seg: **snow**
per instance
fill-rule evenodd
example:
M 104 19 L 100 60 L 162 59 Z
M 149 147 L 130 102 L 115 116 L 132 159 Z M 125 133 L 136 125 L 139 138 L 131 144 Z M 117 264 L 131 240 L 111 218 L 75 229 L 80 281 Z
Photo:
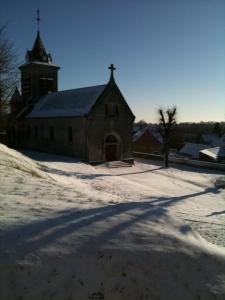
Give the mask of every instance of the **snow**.
M 65 117 L 82 116 L 88 113 L 107 85 L 99 85 L 97 86 L 93 86 L 89 87 L 81 88 L 50 93 L 42 97 L 38 102 L 33 109 L 27 116 L 27 118 Z
M 28 63 L 24 63 L 21 67 L 33 64 L 36 65 L 41 65 L 50 67 L 54 67 L 59 68 L 57 65 L 47 62 L 42 62 L 35 60 L 33 60 Z
M 208 145 L 202 144 L 188 143 L 186 144 L 185 144 L 183 148 L 179 151 L 183 154 L 190 156 L 194 158 L 199 158 L 199 153 L 200 151 L 208 148 Z
M 151 162 L 143 160 L 136 161 L 134 167 L 114 168 L 110 169 L 103 165 L 95 167 L 71 158 L 27 151 L 25 155 L 1 145 L 0 150 L 0 191 L 0 299 L 80 299 L 158 299 L 162 300 L 177 299 L 225 299 L 225 197 L 224 192 L 216 188 L 213 182 L 222 176 L 214 171 L 200 170 L 182 166 L 163 169 L 160 162 Z M 24 170 L 14 165 L 15 161 L 25 166 Z
M 11 149 L 10 149 L 6 146 L 0 143 L 0 166 L 6 166 L 4 167 L 10 168 L 10 167 L 14 169 L 20 170 L 34 176 L 42 178 L 48 178 L 48 177 L 45 173 L 41 171 L 37 163 L 15 150 Z
M 204 154 L 214 159 L 215 160 L 222 159 L 220 158 L 225 158 L 225 148 L 221 147 L 212 147 L 214 148 L 210 148 L 200 151 L 200 153 Z

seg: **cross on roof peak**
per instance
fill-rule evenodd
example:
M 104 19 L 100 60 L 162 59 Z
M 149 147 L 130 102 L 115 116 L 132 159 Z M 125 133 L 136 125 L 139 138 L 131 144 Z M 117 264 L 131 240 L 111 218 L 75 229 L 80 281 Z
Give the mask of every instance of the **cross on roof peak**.
M 40 19 L 41 21 L 39 13 L 39 9 L 37 9 L 37 17 L 35 19 L 37 20 L 37 24 L 38 30 L 39 32 Z
M 107 68 L 111 71 L 110 80 L 110 81 L 114 81 L 114 70 L 116 70 L 116 67 L 115 69 L 114 64 L 112 64 Z

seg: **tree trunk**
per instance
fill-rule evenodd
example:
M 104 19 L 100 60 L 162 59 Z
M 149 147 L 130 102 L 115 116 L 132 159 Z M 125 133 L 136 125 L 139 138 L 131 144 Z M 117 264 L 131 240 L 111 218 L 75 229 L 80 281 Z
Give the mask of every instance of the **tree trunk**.
M 169 167 L 169 163 L 168 159 L 169 153 L 169 147 L 167 141 L 166 141 L 164 145 L 164 167 L 167 168 Z

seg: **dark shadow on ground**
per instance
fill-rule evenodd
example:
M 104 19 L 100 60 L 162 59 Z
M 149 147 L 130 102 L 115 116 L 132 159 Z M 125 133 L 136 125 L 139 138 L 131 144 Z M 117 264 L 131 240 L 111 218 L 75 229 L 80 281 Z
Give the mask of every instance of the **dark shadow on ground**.
M 14 257 L 22 257 L 35 252 L 43 248 L 68 235 L 79 232 L 79 230 L 89 228 L 90 236 L 89 235 L 90 241 L 85 241 L 85 244 L 91 243 L 95 240 L 100 244 L 111 238 L 122 230 L 141 220 L 158 220 L 167 213 L 167 208 L 177 202 L 182 201 L 194 196 L 201 195 L 215 191 L 212 189 L 206 189 L 205 191 L 182 196 L 169 198 L 163 197 L 143 202 L 130 202 L 85 209 L 75 209 L 63 210 L 56 214 L 37 221 L 35 221 L 22 225 L 16 225 L 15 227 L 0 231 L 0 256 L 5 255 L 7 256 L 7 253 L 14 253 Z M 99 236 L 95 236 L 91 235 L 92 227 L 103 221 L 109 222 L 109 218 L 127 213 L 131 216 L 128 220 L 124 220 L 122 217 L 109 228 Z M 180 230 L 183 234 L 187 234 L 187 228 L 183 226 Z M 138 214 L 131 215 L 133 210 L 138 210 Z
M 224 211 L 214 212 L 206 216 L 206 217 L 215 216 L 213 215 L 218 215 L 225 214 L 225 209 Z
M 201 167 L 189 166 L 184 164 L 172 163 L 170 162 L 168 166 L 182 171 L 193 172 L 203 173 L 219 175 L 223 175 L 224 173 L 224 172 L 219 170 L 207 168 Z M 135 158 L 135 161 L 141 162 L 142 163 L 149 164 L 157 166 L 163 166 L 163 161 L 150 160 L 139 158 Z
M 143 171 L 130 173 L 114 174 L 107 173 L 87 174 L 76 172 L 67 171 L 55 168 L 48 167 L 43 165 L 40 166 L 40 167 L 42 171 L 46 172 L 50 174 L 55 174 L 63 176 L 72 177 L 76 177 L 80 179 L 87 180 L 93 180 L 97 178 L 104 177 L 110 177 L 129 176 L 146 173 L 150 173 L 159 171 L 160 170 L 164 167 L 160 167 Z M 206 189 L 205 185 L 203 185 L 194 181 L 179 177 L 171 173 L 168 173 L 160 172 L 160 176 L 163 176 L 173 180 L 176 180 L 191 184 L 192 184 L 201 188 Z M 216 193 L 217 190 L 219 192 L 218 186 L 214 188 L 211 188 L 212 192 Z
M 41 166 L 41 170 L 48 173 L 53 174 L 55 174 L 69 177 L 74 176 L 80 179 L 94 179 L 100 177 L 116 177 L 126 175 L 130 175 L 146 173 L 152 172 L 162 169 L 163 167 L 156 168 L 143 171 L 130 173 L 114 174 L 101 173 L 95 174 L 87 174 L 76 172 L 65 171 L 58 169 L 49 167 L 42 165 Z

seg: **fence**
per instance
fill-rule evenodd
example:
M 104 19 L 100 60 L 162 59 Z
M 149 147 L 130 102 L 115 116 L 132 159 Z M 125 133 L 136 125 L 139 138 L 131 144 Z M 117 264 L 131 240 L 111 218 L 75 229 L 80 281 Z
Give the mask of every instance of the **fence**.
M 192 160 L 188 158 L 178 158 L 169 156 L 169 162 L 180 164 L 187 165 L 195 167 L 203 168 L 220 170 L 221 171 L 225 171 L 225 164 L 221 163 L 217 163 L 199 160 Z M 140 157 L 142 158 L 156 160 L 161 161 L 163 160 L 163 156 L 161 155 L 156 155 L 147 153 L 135 152 L 134 151 L 134 156 L 136 157 Z

